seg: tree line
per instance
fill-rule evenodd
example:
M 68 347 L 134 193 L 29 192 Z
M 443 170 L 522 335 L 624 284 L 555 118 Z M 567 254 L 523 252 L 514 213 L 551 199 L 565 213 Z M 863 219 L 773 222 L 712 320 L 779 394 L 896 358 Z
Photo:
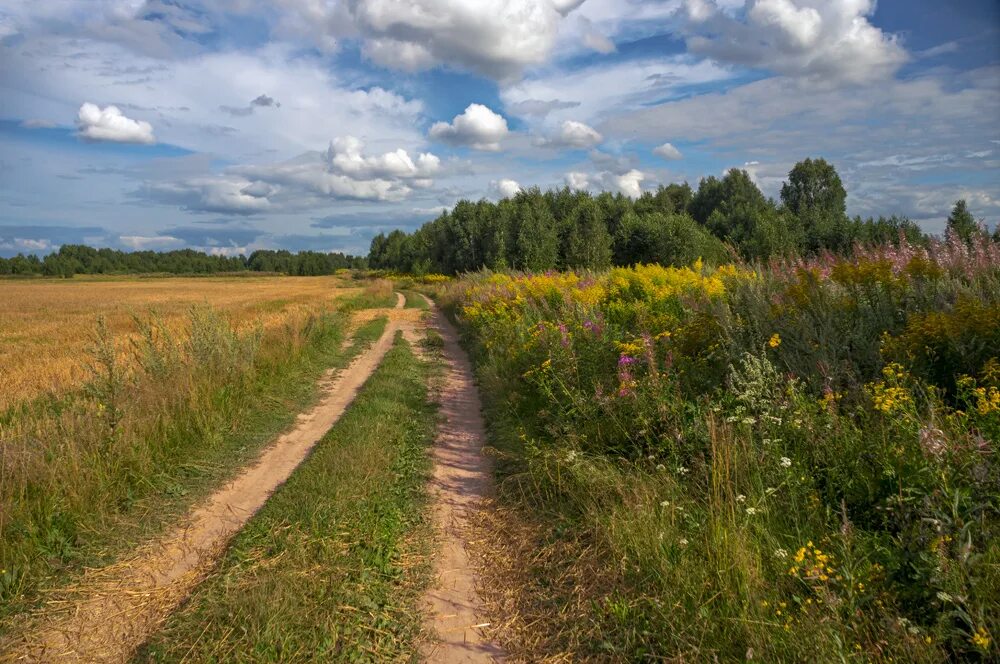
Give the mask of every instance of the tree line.
M 213 274 L 243 272 L 261 272 L 280 273 L 296 276 L 315 276 L 332 274 L 341 269 L 356 269 L 368 266 L 366 258 L 338 253 L 303 251 L 295 253 L 284 250 L 258 250 L 246 256 L 222 256 L 189 249 L 166 251 L 144 251 L 128 252 L 107 248 L 96 249 L 85 245 L 63 245 L 58 251 L 40 258 L 36 255 L 19 254 L 10 259 L 0 257 L 0 275 L 38 275 L 62 277 L 71 277 L 76 274 Z
M 805 160 L 793 166 L 777 201 L 765 197 L 745 169 L 731 169 L 721 179 L 714 176 L 702 179 L 695 191 L 687 183 L 662 186 L 633 200 L 621 194 L 601 193 L 596 196 L 584 191 L 528 189 L 498 202 L 464 200 L 411 234 L 398 230 L 373 238 L 368 259 L 370 268 L 420 274 L 432 272 L 454 274 L 484 268 L 535 271 L 572 268 L 601 269 L 614 265 L 645 263 L 687 265 L 699 258 L 717 264 L 738 257 L 753 261 L 779 256 L 807 255 L 826 250 L 838 253 L 848 252 L 856 245 L 898 243 L 901 237 L 914 244 L 926 243 L 929 238 L 916 223 L 904 217 L 850 218 L 846 212 L 846 192 L 836 169 L 822 158 Z M 949 231 L 966 240 L 983 229 L 968 210 L 965 201 L 958 201 L 948 221 Z

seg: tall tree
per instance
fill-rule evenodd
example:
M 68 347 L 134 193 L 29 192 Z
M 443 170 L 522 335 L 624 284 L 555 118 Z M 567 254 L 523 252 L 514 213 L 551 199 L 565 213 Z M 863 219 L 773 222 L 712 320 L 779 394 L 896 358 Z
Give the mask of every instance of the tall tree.
M 787 182 L 783 184 L 780 195 L 783 204 L 795 215 L 801 218 L 805 215 L 816 213 L 829 216 L 846 215 L 846 191 L 835 168 L 824 159 L 814 159 L 808 158 L 797 163 L 789 173 Z
M 512 225 L 516 228 L 515 249 L 511 262 L 516 269 L 537 272 L 555 268 L 558 260 L 559 244 L 558 230 L 549 205 L 537 188 L 517 193 L 515 199 L 516 207 L 515 220 Z
M 962 199 L 956 202 L 950 215 L 947 220 L 947 232 L 956 236 L 964 242 L 968 243 L 979 231 L 979 227 L 975 219 L 967 207 L 966 201 Z
M 563 265 L 568 268 L 593 269 L 603 269 L 610 266 L 612 255 L 612 241 L 599 207 L 592 199 L 585 199 L 578 207 L 569 227 L 564 246 Z
M 801 224 L 805 238 L 806 249 L 813 252 L 825 249 L 844 251 L 849 249 L 853 241 L 849 232 L 849 223 L 846 214 L 846 192 L 835 168 L 825 160 L 808 158 L 795 165 L 789 173 L 787 182 L 783 184 L 780 196 L 785 207 Z

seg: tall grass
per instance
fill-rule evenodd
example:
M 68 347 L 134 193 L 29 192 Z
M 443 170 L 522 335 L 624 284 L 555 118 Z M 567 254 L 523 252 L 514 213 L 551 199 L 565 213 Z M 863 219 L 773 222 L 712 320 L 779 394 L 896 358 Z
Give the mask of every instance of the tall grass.
M 586 542 L 601 566 L 586 619 L 567 624 L 537 615 L 544 629 L 568 633 L 554 642 L 579 657 L 637 659 L 932 662 L 994 658 L 1000 617 L 1000 469 L 995 448 L 1000 435 L 1000 253 L 987 246 L 962 252 L 936 246 L 920 256 L 875 255 L 774 269 L 748 266 L 616 269 L 607 274 L 477 275 L 449 287 L 443 296 L 470 337 L 497 445 L 505 452 L 501 504 L 520 506 L 527 519 L 548 524 L 548 538 Z M 528 659 L 554 654 L 527 651 Z
M 126 545 L 154 531 L 171 515 L 247 459 L 285 425 L 313 395 L 315 382 L 325 368 L 343 363 L 356 349 L 340 352 L 343 321 L 338 315 L 322 314 L 291 317 L 281 327 L 239 329 L 212 308 L 200 307 L 190 310 L 187 328 L 180 334 L 155 316 L 137 320 L 139 332 L 126 346 L 115 339 L 102 319 L 92 334 L 87 363 L 89 378 L 80 390 L 26 403 L 0 415 L 0 618 L 26 608 L 49 577 L 108 561 Z M 362 328 L 358 337 L 369 340 L 380 332 L 381 322 Z

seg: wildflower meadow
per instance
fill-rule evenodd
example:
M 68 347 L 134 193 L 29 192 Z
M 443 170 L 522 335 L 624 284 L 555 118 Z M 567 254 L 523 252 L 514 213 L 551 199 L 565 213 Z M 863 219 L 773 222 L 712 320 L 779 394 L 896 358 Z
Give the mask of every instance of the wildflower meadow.
M 859 249 L 849 259 L 824 253 L 807 259 L 708 267 L 699 261 L 685 268 L 641 265 L 602 272 L 478 273 L 447 285 L 442 296 L 469 337 L 503 465 L 500 493 L 562 531 L 587 541 L 613 569 L 611 589 L 594 590 L 588 628 L 603 638 L 579 639 L 629 661 L 668 651 L 688 660 L 939 662 L 994 659 L 1000 630 L 1000 378 L 1000 246 L 985 237 L 969 244 L 955 240 Z

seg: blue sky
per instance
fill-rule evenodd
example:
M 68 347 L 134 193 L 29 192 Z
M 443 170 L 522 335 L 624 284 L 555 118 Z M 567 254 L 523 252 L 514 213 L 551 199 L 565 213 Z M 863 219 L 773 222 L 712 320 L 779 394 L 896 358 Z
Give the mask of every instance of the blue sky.
M 904 214 L 937 233 L 955 200 L 962 197 L 991 227 L 1000 216 L 1000 6 L 993 0 L 652 0 L 25 0 L 0 0 L 0 255 L 48 252 L 69 241 L 129 249 L 167 249 L 188 246 L 227 254 L 274 247 L 365 252 L 373 234 L 394 228 L 412 229 L 462 198 L 499 198 L 529 185 L 620 191 L 632 197 L 670 182 L 697 181 L 732 167 L 746 168 L 766 194 L 775 197 L 790 167 L 801 158 L 823 156 L 836 165 L 849 192 L 850 214 Z

